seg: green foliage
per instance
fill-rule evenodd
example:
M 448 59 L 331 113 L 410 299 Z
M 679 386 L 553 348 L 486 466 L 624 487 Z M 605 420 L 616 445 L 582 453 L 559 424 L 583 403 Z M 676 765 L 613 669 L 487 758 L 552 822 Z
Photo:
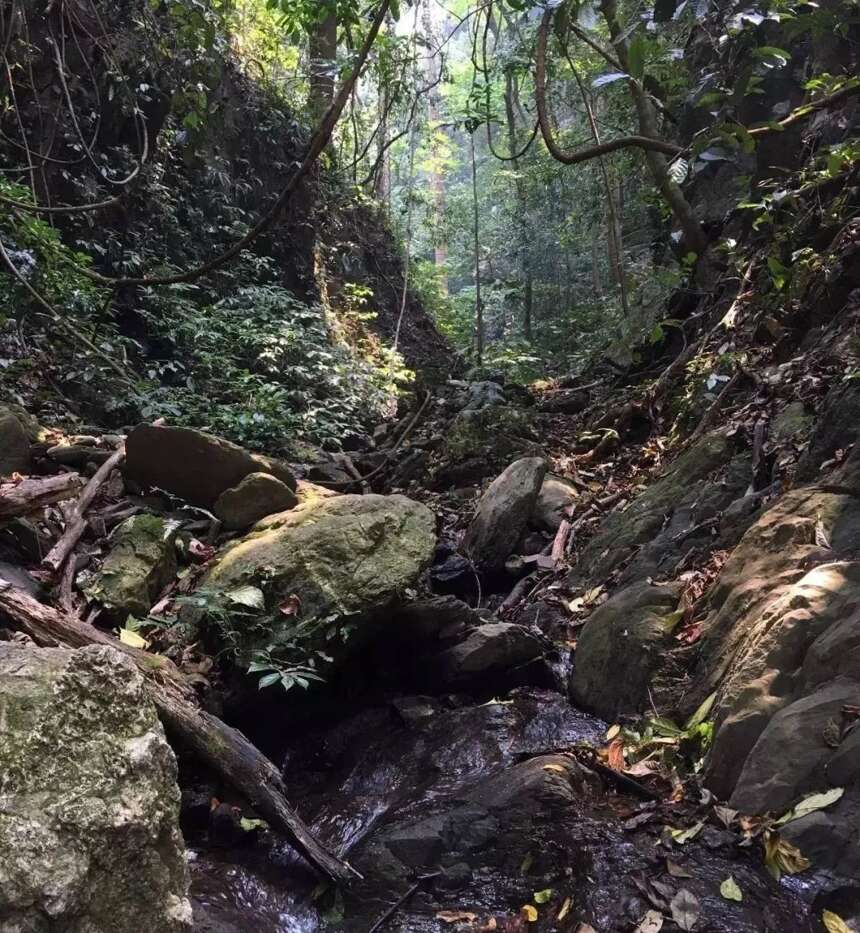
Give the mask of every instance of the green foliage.
M 137 400 L 143 418 L 167 417 L 171 422 L 199 427 L 258 448 L 288 448 L 292 439 L 335 440 L 380 420 L 394 393 L 389 365 L 364 358 L 348 343 L 334 341 L 321 307 L 305 303 L 277 284 L 240 287 L 233 295 L 211 305 L 197 302 L 198 290 L 195 286 L 176 286 L 150 294 L 143 316 L 153 339 L 163 348 L 159 359 L 151 361 L 146 372 L 149 383 Z
M 318 637 L 319 622 L 297 622 L 289 628 L 281 611 L 266 613 L 264 592 L 253 586 L 245 586 L 226 594 L 205 588 L 175 599 L 177 614 L 166 618 L 151 618 L 137 622 L 136 629 L 151 627 L 175 629 L 185 641 L 200 635 L 213 641 L 219 657 L 258 677 L 258 688 L 263 689 L 278 684 L 287 692 L 295 686 L 306 690 L 312 682 L 324 682 L 321 670 L 332 662 L 332 657 L 315 647 Z M 274 642 L 270 635 L 276 627 L 281 634 Z M 188 617 L 198 620 L 189 626 Z

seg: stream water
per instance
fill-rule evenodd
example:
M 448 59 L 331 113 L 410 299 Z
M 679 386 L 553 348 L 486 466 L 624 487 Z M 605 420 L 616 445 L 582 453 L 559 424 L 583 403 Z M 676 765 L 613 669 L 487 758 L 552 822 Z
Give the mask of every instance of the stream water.
M 284 772 L 295 806 L 322 839 L 344 854 L 365 877 L 343 896 L 319 895 L 317 879 L 287 847 L 268 838 L 240 848 L 216 848 L 190 838 L 197 933 L 309 933 L 328 929 L 365 932 L 423 873 L 441 872 L 418 887 L 381 929 L 414 933 L 458 929 L 436 916 L 442 911 L 473 913 L 483 920 L 495 916 L 498 930 L 572 930 L 585 918 L 599 931 L 632 930 L 654 902 L 686 886 L 698 900 L 702 916 L 694 929 L 712 933 L 803 933 L 814 929 L 803 885 L 778 885 L 763 872 L 759 853 L 737 847 L 735 837 L 709 825 L 691 842 L 669 854 L 657 841 L 666 814 L 648 814 L 649 805 L 594 785 L 578 786 L 578 765 L 553 753 L 581 742 L 600 742 L 606 724 L 573 708 L 559 692 L 519 687 L 503 698 L 463 704 L 455 697 L 400 696 L 363 705 L 344 716 L 286 731 L 278 739 Z M 537 923 L 522 925 L 519 908 L 544 891 L 552 891 Z M 740 904 L 719 895 L 720 883 L 731 874 L 745 894 Z M 689 877 L 673 877 L 666 872 L 667 853 Z M 561 922 L 557 918 L 569 897 L 571 906 Z M 645 821 L 634 829 L 631 817 Z

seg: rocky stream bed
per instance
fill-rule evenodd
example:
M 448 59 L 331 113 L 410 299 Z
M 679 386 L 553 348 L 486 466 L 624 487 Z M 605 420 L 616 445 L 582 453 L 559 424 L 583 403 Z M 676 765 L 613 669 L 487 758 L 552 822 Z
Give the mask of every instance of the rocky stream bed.
M 0 616 L 8 626 L 0 646 L 1 846 L 13 855 L 0 866 L 0 929 L 7 931 L 346 931 L 537 930 L 738 933 L 821 930 L 834 916 L 851 931 L 860 919 L 860 729 L 860 640 L 860 460 L 857 388 L 834 384 L 818 418 L 791 396 L 791 375 L 783 373 L 763 447 L 758 412 L 695 437 L 670 454 L 642 435 L 633 416 L 610 434 L 586 428 L 599 417 L 595 388 L 555 390 L 536 399 L 496 383 L 449 384 L 344 454 L 313 450 L 302 464 L 261 457 L 199 432 L 145 424 L 124 435 L 51 433 L 12 407 L 2 416 Z M 327 883 L 294 848 L 259 796 L 261 787 L 283 792 L 316 841 L 350 865 L 350 885 Z M 275 765 L 271 776 L 224 763 L 218 744 L 238 728 Z M 64 560 L 56 557 L 77 518 L 71 507 L 93 473 L 99 485 Z M 175 712 L 177 697 L 210 729 L 207 749 Z

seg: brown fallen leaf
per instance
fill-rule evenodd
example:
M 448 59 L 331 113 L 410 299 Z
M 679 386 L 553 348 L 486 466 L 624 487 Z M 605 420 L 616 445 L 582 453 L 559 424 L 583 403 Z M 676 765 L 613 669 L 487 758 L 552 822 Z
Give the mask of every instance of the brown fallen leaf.
M 615 737 L 606 748 L 607 765 L 615 771 L 623 771 L 626 765 L 624 757 L 624 745 L 623 740 L 619 737 Z
M 289 596 L 280 604 L 279 609 L 283 615 L 288 616 L 299 615 L 301 610 L 302 604 L 301 598 L 296 594 L 294 593 Z
M 634 933 L 660 933 L 664 923 L 664 919 L 661 913 L 655 910 L 648 910 Z
M 666 870 L 672 877 L 681 878 L 690 878 L 693 876 L 680 865 L 670 859 L 666 859 Z
M 445 923 L 451 924 L 460 923 L 474 923 L 478 918 L 476 914 L 468 911 L 454 911 L 444 910 L 436 913 L 436 919 L 440 920 Z
M 682 888 L 671 901 L 670 906 L 672 918 L 683 931 L 693 931 L 700 914 L 700 907 L 698 899 L 688 889 Z

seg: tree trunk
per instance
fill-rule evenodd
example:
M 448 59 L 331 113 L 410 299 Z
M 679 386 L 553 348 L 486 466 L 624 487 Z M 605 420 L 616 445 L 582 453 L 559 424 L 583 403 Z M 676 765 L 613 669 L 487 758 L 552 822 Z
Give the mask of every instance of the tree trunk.
M 528 252 L 531 244 L 531 238 L 529 228 L 525 187 L 519 173 L 519 159 L 512 159 L 515 176 L 515 188 L 517 200 L 520 235 L 518 239 L 518 263 L 523 284 L 523 309 L 522 328 L 524 340 L 532 341 L 533 293 L 533 284 Z M 517 152 L 517 132 L 515 112 L 515 103 L 517 96 L 514 78 L 510 70 L 506 72 L 506 80 L 504 97 L 507 123 L 509 150 L 511 154 Z
M 470 135 L 471 172 L 472 176 L 474 252 L 475 315 L 475 344 L 477 365 L 481 366 L 483 362 L 484 344 L 484 332 L 483 309 L 481 293 L 479 212 L 474 132 L 474 129 Z
M 75 497 L 81 489 L 82 479 L 78 473 L 69 473 L 43 478 L 29 478 L 16 483 L 5 483 L 0 485 L 0 520 L 27 515 L 47 505 Z
M 702 256 L 707 248 L 707 238 L 689 203 L 678 185 L 671 178 L 668 171 L 669 162 L 665 154 L 655 149 L 645 149 L 645 158 L 657 186 L 670 207 L 682 231 L 687 248 Z M 627 82 L 637 114 L 641 135 L 656 140 L 661 139 L 656 108 L 637 78 L 631 75 Z M 606 21 L 619 61 L 629 75 L 629 47 L 622 31 L 618 16 L 617 0 L 601 0 L 601 10 Z
M 333 9 L 309 29 L 309 97 L 308 102 L 309 110 L 314 120 L 319 120 L 333 102 L 334 96 L 337 46 L 337 18 Z

